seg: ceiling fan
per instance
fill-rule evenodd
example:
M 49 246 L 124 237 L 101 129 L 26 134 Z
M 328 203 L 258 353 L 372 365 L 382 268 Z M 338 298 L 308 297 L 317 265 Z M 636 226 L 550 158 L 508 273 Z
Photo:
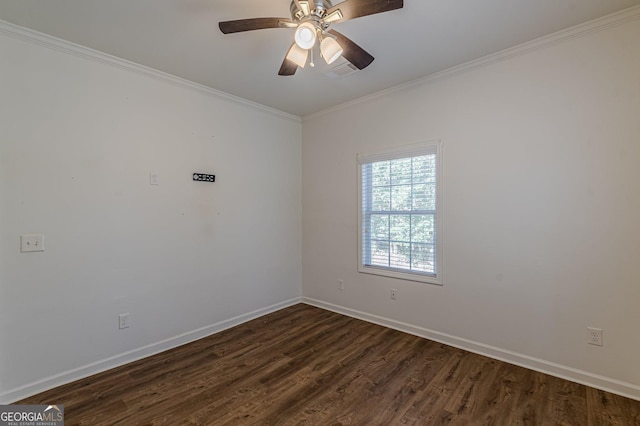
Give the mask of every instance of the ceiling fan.
M 395 10 L 403 7 L 403 0 L 345 0 L 333 6 L 331 0 L 292 0 L 290 7 L 291 18 L 253 18 L 219 22 L 219 28 L 225 34 L 262 29 L 277 28 L 295 28 L 294 40 L 281 66 L 278 74 L 282 76 L 294 75 L 299 67 L 304 67 L 311 56 L 310 65 L 314 67 L 313 58 L 314 46 L 319 45 L 321 55 L 329 65 L 341 56 L 359 69 L 365 69 L 375 58 L 340 32 L 328 28 L 334 23 L 338 23 L 364 16 Z

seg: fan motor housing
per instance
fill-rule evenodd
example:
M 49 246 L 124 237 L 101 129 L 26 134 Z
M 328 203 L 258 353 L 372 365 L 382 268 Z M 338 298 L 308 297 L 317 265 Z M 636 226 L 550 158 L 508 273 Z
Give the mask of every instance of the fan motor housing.
M 314 15 L 321 19 L 332 6 L 333 6 L 330 0 L 314 0 L 315 9 L 311 10 L 311 15 Z M 303 12 L 297 8 L 295 1 L 292 1 L 290 7 L 291 16 L 293 21 L 300 21 L 304 16 Z

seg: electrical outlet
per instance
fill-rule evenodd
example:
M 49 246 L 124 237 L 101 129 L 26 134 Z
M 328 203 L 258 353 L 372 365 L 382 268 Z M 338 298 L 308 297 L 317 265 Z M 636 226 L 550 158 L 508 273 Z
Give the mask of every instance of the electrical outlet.
M 390 298 L 393 300 L 397 300 L 398 290 L 396 289 L 391 289 L 390 292 Z
M 599 346 L 603 346 L 603 330 L 598 328 L 591 327 L 587 327 L 587 343 L 593 345 Z
M 21 252 L 39 252 L 44 251 L 44 234 L 22 234 L 21 237 Z
M 344 290 L 344 281 L 342 279 L 338 279 L 337 282 L 337 286 L 338 290 Z
M 125 329 L 130 327 L 131 326 L 130 319 L 130 315 L 129 313 L 119 314 L 119 329 Z

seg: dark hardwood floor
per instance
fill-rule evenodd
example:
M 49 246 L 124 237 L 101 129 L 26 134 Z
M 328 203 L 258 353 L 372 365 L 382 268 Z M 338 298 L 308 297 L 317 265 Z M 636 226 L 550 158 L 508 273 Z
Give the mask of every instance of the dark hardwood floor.
M 306 305 L 299 304 L 181 347 L 37 395 L 20 402 L 27 404 L 64 403 L 66 425 L 242 425 L 246 424 L 269 425 L 441 425 L 640 425 L 640 402 L 625 398 L 372 324 Z

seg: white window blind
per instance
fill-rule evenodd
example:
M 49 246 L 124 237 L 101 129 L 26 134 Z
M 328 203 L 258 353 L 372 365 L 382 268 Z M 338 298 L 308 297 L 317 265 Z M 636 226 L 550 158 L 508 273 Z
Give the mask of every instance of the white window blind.
M 440 189 L 439 168 L 440 142 L 378 154 L 359 156 L 360 220 L 359 240 L 360 250 L 360 271 L 441 284 L 439 234 L 440 230 L 439 195 Z

